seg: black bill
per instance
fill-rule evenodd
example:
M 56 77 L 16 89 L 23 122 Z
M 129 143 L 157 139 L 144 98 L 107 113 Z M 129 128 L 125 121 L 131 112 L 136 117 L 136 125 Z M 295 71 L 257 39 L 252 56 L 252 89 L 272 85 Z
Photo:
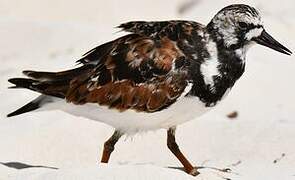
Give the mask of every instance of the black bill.
M 292 53 L 291 51 L 277 41 L 270 35 L 264 30 L 263 31 L 260 36 L 254 39 L 257 43 L 270 48 L 282 53 L 289 55 L 293 54 Z

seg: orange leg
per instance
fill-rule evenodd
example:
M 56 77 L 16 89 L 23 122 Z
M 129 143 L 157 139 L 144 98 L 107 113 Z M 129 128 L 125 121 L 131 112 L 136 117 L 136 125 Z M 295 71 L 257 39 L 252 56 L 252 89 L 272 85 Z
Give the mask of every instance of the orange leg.
M 196 176 L 200 173 L 196 170 L 198 169 L 192 166 L 192 165 L 186 158 L 182 153 L 179 148 L 175 140 L 175 133 L 176 129 L 174 126 L 173 128 L 169 128 L 167 132 L 167 145 L 170 150 L 178 159 L 182 164 L 184 167 L 185 171 L 189 174 L 194 175 L 192 176 Z
M 104 144 L 103 154 L 101 160 L 102 163 L 108 163 L 108 162 L 110 158 L 111 154 L 114 150 L 115 145 L 123 134 L 116 130 L 115 131 L 113 134 Z

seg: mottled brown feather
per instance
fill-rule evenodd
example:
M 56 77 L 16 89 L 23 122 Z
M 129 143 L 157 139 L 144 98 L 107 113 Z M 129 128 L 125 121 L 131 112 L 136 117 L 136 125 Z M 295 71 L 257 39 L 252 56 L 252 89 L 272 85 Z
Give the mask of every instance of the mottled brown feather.
M 189 81 L 192 82 L 191 73 L 191 64 L 195 64 L 198 62 L 192 59 L 192 54 L 196 53 L 197 49 L 189 43 L 193 43 L 192 39 L 196 39 L 200 38 L 197 31 L 203 28 L 200 24 L 188 21 L 170 21 L 150 22 L 139 21 L 122 24 L 118 27 L 132 33 L 101 45 L 89 51 L 78 61 L 82 66 L 71 70 L 59 72 L 46 72 L 26 71 L 23 73 L 32 79 L 15 79 L 10 81 L 19 83 L 24 87 L 44 94 L 66 99 L 68 102 L 80 105 L 87 103 L 94 103 L 123 111 L 129 109 L 133 109 L 139 111 L 154 112 L 162 109 L 174 103 L 178 97 L 182 94 Z
M 104 57 L 100 57 L 96 68 L 81 75 L 73 79 L 70 84 L 66 97 L 67 101 L 76 104 L 94 103 L 123 111 L 129 109 L 133 109 L 139 111 L 153 112 L 165 107 L 175 102 L 175 99 L 180 96 L 187 84 L 187 71 L 181 68 L 177 69 L 173 69 L 175 62 L 184 57 L 183 53 L 178 47 L 176 42 L 166 37 L 162 37 L 158 41 L 144 35 L 131 34 L 115 40 L 109 50 L 109 53 L 105 53 Z M 104 82 L 99 80 L 104 78 Z
M 182 93 L 187 83 L 180 83 L 175 81 L 168 83 L 167 78 L 166 80 L 157 82 L 156 84 L 152 83 L 145 83 L 137 84 L 133 83 L 129 80 L 118 81 L 109 83 L 92 90 L 85 93 L 84 88 L 78 88 L 76 92 L 85 94 L 85 102 L 93 103 L 97 103 L 101 105 L 105 105 L 111 108 L 115 108 L 121 111 L 129 109 L 133 109 L 139 111 L 153 112 L 173 103 L 178 96 Z M 74 103 L 81 104 L 81 99 L 77 99 Z

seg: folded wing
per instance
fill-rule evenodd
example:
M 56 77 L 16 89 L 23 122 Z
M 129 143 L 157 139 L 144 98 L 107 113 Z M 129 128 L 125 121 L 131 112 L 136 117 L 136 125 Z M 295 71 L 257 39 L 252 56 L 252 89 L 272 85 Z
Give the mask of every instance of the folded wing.
M 186 21 L 171 21 L 167 22 L 131 22 L 120 25 L 119 28 L 132 33 L 99 46 L 89 51 L 77 62 L 82 65 L 78 68 L 61 72 L 49 72 L 27 71 L 23 73 L 30 78 L 14 78 L 9 80 L 18 87 L 26 88 L 48 95 L 64 98 L 69 102 L 76 104 L 95 103 L 123 111 L 127 109 L 133 109 L 139 111 L 154 112 L 173 104 L 176 100 L 183 92 L 189 81 L 189 65 L 192 58 L 191 54 L 196 50 L 186 42 L 193 42 L 194 36 L 197 36 L 196 30 L 202 28 L 200 24 Z
M 132 109 L 140 111 L 154 112 L 163 108 L 175 102 L 176 98 L 180 96 L 187 84 L 187 69 L 185 56 L 176 44 L 176 43 L 167 37 L 163 37 L 158 40 L 154 40 L 153 38 L 137 34 L 131 34 L 118 39 L 107 45 L 103 45 L 105 53 L 99 52 L 100 48 L 95 49 L 86 55 L 82 61 L 86 64 L 95 64 L 96 66 L 90 76 L 85 79 L 81 78 L 77 78 L 72 80 L 66 95 L 67 100 L 76 104 L 92 103 L 96 103 L 121 110 Z M 103 56 L 93 56 L 99 54 Z

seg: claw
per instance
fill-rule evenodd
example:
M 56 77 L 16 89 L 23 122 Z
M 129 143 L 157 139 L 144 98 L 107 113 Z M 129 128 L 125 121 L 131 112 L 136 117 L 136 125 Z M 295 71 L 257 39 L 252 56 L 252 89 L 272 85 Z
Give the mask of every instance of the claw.
M 201 173 L 196 169 L 198 168 L 193 168 L 189 173 L 190 175 L 195 176 L 199 175 Z

